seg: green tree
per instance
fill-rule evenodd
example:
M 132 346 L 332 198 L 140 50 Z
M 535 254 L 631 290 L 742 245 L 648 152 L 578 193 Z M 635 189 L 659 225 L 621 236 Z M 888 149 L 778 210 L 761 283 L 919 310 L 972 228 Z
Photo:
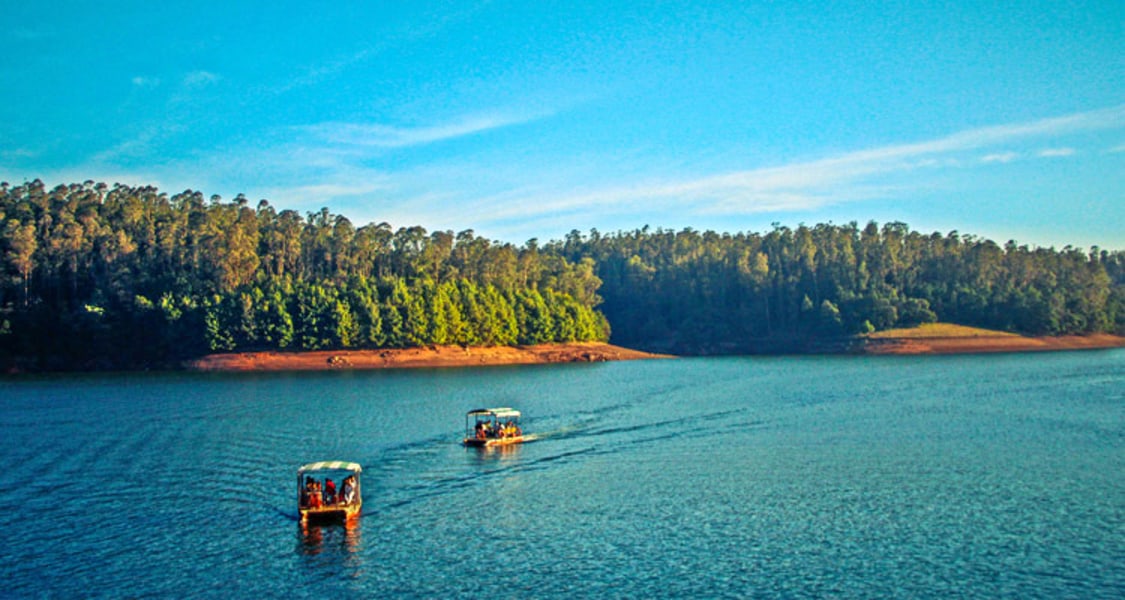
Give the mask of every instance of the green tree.
M 370 348 L 382 347 L 387 341 L 383 331 L 382 316 L 379 303 L 379 295 L 377 289 L 370 285 L 366 277 L 360 276 L 349 285 L 348 292 L 348 301 L 355 318 L 357 329 L 355 345 Z
M 541 294 L 535 288 L 517 291 L 514 305 L 514 309 L 518 330 L 517 341 L 521 344 L 540 344 L 552 341 L 554 325 L 550 310 Z
M 216 352 L 232 351 L 235 347 L 235 341 L 230 332 L 230 318 L 220 302 L 214 302 L 204 308 L 205 336 L 209 350 Z

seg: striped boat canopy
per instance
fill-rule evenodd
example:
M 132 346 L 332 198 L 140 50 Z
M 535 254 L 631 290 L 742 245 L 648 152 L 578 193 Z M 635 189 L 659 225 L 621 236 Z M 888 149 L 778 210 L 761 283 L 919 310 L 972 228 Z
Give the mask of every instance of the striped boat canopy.
M 321 461 L 307 464 L 299 468 L 298 475 L 302 474 L 309 471 L 330 470 L 347 470 L 356 473 L 360 473 L 363 469 L 358 463 L 342 461 Z
M 497 408 L 490 408 L 476 409 L 468 412 L 466 416 L 492 416 L 496 418 L 520 418 L 520 412 L 509 407 L 499 407 Z

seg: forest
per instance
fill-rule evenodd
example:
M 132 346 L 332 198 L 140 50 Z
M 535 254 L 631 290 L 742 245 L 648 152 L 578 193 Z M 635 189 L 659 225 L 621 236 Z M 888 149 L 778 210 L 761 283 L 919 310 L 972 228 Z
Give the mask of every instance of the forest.
M 324 210 L 303 215 L 291 210 L 277 211 L 264 200 L 252 209 L 242 195 L 228 202 L 190 190 L 170 197 L 154 188 L 85 182 L 48 189 L 38 180 L 15 187 L 0 183 L 0 247 L 3 257 L 0 285 L 0 362 L 26 370 L 135 368 L 172 365 L 185 358 L 221 351 L 398 348 L 431 345 L 510 345 L 609 339 L 608 323 L 596 308 L 600 283 L 591 260 L 567 261 L 557 254 L 542 254 L 533 243 L 518 247 L 477 237 L 472 231 L 428 233 L 420 227 L 393 228 L 385 223 L 356 226 L 345 217 Z
M 1125 255 L 1121 251 L 1038 248 L 994 242 L 958 232 L 922 234 L 901 223 L 775 227 L 767 233 L 725 233 L 644 229 L 610 234 L 572 232 L 562 240 L 517 246 L 480 237 L 471 230 L 428 232 L 420 226 L 394 228 L 385 222 L 358 226 L 326 209 L 302 214 L 238 196 L 230 200 L 190 190 L 170 196 L 155 188 L 91 182 L 47 187 L 37 180 L 17 186 L 0 183 L 0 367 L 32 370 L 166 367 L 202 354 L 225 351 L 396 348 L 451 344 L 477 346 L 610 340 L 634 348 L 684 353 L 814 351 L 861 333 L 940 320 L 1037 335 L 1125 332 Z
M 602 310 L 613 327 L 615 343 L 644 349 L 685 353 L 714 353 L 831 350 L 836 342 L 856 334 L 939 321 L 1033 335 L 1125 333 L 1125 255 L 1122 251 L 1034 248 L 1011 241 L 1000 247 L 993 241 L 956 232 L 923 234 L 902 223 L 868 224 L 861 229 L 855 222 L 844 225 L 822 224 L 792 228 L 776 225 L 768 233 L 725 233 L 644 229 L 603 236 L 595 231 L 585 236 L 576 231 L 543 249 L 571 260 L 593 259 L 601 285 Z

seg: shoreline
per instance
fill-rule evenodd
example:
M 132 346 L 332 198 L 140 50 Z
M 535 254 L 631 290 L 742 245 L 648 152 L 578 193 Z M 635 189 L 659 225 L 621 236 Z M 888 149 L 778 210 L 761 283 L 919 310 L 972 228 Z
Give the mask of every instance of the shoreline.
M 400 349 L 305 351 L 292 352 L 270 351 L 213 354 L 184 362 L 183 366 L 186 370 L 236 372 L 271 371 L 356 370 L 416 368 L 442 368 L 598 362 L 668 358 L 673 356 L 639 351 L 604 343 L 588 342 L 574 343 L 485 347 L 435 346 Z
M 212 354 L 182 363 L 184 370 L 206 372 L 250 372 L 446 368 L 599 362 L 677 358 L 678 355 L 661 354 L 631 349 L 604 343 L 565 343 L 507 347 L 432 346 L 402 349 L 302 351 L 267 351 Z M 981 330 L 971 335 L 883 335 L 860 338 L 860 344 L 847 351 L 829 353 L 848 355 L 941 355 L 1110 349 L 1125 347 L 1125 337 L 1108 334 L 1095 334 L 1087 336 L 1056 336 L 1032 337 Z
M 1082 350 L 1107 349 L 1125 347 L 1125 337 L 1111 334 L 1101 333 L 1085 335 L 1045 336 L 1029 336 L 949 324 L 938 323 L 907 329 L 890 330 L 862 337 L 862 344 L 858 350 L 858 354 L 891 355 L 961 354 Z
M 874 355 L 895 355 L 962 354 L 1057 351 L 1110 349 L 1125 347 L 1125 338 L 1108 334 L 1096 334 L 1089 336 L 1029 337 L 1017 336 L 1013 338 L 1004 337 L 952 338 L 884 338 L 877 341 L 869 341 L 858 353 Z
M 942 324 L 825 341 L 821 346 L 796 351 L 779 349 L 772 351 L 671 354 L 638 350 L 600 342 L 582 342 L 504 347 L 431 346 L 401 349 L 298 351 L 254 351 L 211 354 L 157 367 L 161 370 L 180 370 L 200 372 L 265 372 L 475 367 L 665 359 L 696 356 L 748 355 L 939 355 L 1094 350 L 1125 348 L 1125 336 L 1106 334 L 1031 337 L 1016 334 Z M 39 370 L 0 365 L 0 375 L 43 372 L 88 372 L 108 369 Z

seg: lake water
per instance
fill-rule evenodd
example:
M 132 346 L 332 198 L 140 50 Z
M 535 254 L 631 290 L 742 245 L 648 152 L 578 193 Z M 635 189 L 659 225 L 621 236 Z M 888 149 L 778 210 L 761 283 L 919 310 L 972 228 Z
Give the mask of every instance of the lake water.
M 0 379 L 0 447 L 7 473 L 0 494 L 2 597 L 475 597 L 984 597 L 1125 598 L 1125 350 L 1062 353 L 926 357 L 740 357 L 479 369 L 261 374 L 132 374 Z M 295 469 L 319 458 L 351 460 L 363 464 L 364 515 L 353 528 L 331 525 L 302 529 L 295 516 Z M 461 448 L 465 410 L 500 404 L 524 410 L 524 429 L 542 438 L 503 452 Z

